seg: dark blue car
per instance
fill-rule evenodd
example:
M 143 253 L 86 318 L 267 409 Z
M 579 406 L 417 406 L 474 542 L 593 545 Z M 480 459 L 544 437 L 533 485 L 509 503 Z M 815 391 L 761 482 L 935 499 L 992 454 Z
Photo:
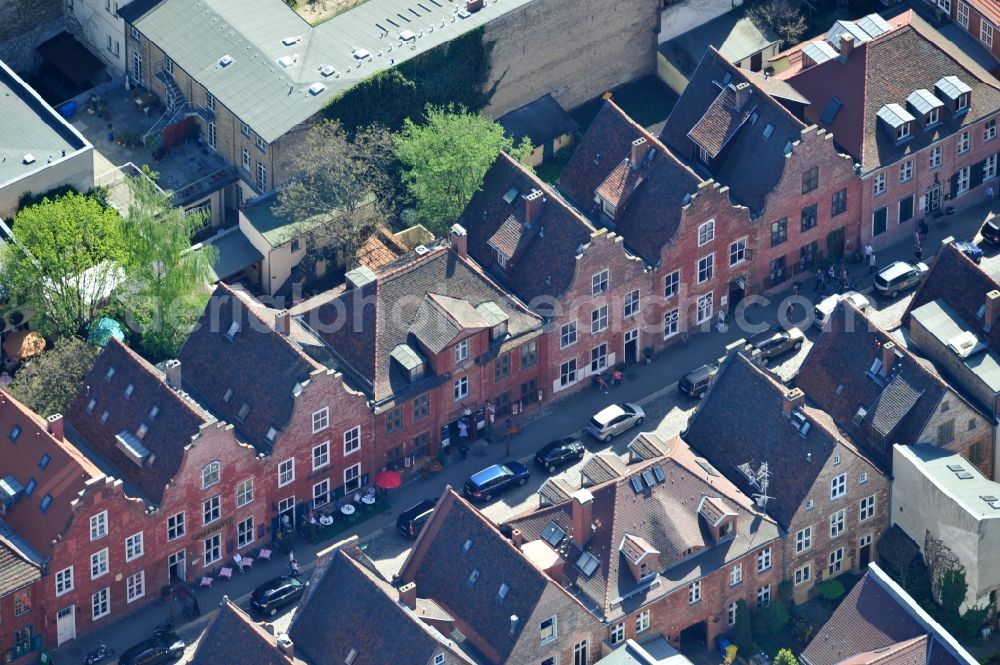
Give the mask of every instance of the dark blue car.
M 463 488 L 463 492 L 466 498 L 474 502 L 485 502 L 515 486 L 523 486 L 530 477 L 530 472 L 524 465 L 515 461 L 509 461 L 502 464 L 493 465 L 471 476 L 466 482 Z
M 964 241 L 956 241 L 955 246 L 964 254 L 974 261 L 977 265 L 980 263 L 983 256 L 983 250 L 978 246 L 970 242 Z

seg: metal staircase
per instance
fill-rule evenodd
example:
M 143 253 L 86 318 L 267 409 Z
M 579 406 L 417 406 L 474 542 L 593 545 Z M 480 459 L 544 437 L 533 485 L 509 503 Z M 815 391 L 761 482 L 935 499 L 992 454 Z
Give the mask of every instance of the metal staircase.
M 161 67 L 155 74 L 155 78 L 161 82 L 165 90 L 166 102 L 166 109 L 143 137 L 143 141 L 147 142 L 150 138 L 159 135 L 165 128 L 186 117 L 199 116 L 209 122 L 213 121 L 215 117 L 214 113 L 206 107 L 194 104 L 186 100 L 182 92 L 170 73 Z

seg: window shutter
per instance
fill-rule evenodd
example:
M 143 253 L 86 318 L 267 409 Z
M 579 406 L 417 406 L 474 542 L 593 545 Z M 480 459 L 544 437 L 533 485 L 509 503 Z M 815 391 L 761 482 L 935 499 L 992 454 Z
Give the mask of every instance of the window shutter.
M 920 195 L 919 199 L 919 203 L 918 207 L 920 211 L 924 211 L 926 204 L 926 195 Z
M 957 194 L 958 182 L 958 173 L 956 173 L 951 176 L 950 181 L 950 198 L 955 198 Z
M 975 164 L 970 167 L 970 190 L 982 184 L 983 180 L 983 169 L 985 164 L 985 160 Z

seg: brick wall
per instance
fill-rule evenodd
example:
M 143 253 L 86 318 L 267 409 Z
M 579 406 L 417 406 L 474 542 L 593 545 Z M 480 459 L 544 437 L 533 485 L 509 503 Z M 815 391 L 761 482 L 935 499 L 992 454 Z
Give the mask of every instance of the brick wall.
M 14 655 L 15 647 L 22 644 L 20 651 L 22 655 L 32 654 L 37 659 L 37 651 L 24 652 L 25 639 L 30 646 L 32 641 L 26 636 L 42 635 L 44 623 L 47 619 L 44 603 L 45 583 L 43 579 L 9 593 L 0 599 L 0 616 L 3 620 L 0 624 L 0 651 L 8 662 L 15 660 Z M 22 612 L 18 616 L 17 611 Z
M 1000 33 L 1000 27 L 991 23 L 988 19 L 984 19 L 978 11 L 967 3 L 960 0 L 952 1 L 951 16 L 954 21 L 982 44 L 983 48 L 992 53 L 994 57 L 1000 59 Z M 968 19 L 967 26 L 963 26 L 960 14 L 963 4 L 968 10 Z M 983 35 L 982 26 L 984 20 L 992 26 L 993 30 Z M 990 44 L 988 35 L 992 35 L 992 44 Z
M 553 656 L 557 663 L 574 663 L 574 647 L 586 640 L 588 652 L 588 663 L 596 661 L 600 655 L 599 647 L 603 631 L 600 622 L 565 591 L 550 582 L 530 616 L 519 618 L 524 622 L 521 635 L 506 661 L 512 663 L 540 663 Z M 540 622 L 556 616 L 557 636 L 552 642 L 541 643 Z
M 974 463 L 986 477 L 993 478 L 994 466 L 994 454 L 992 442 L 992 430 L 989 420 L 973 408 L 956 394 L 949 392 L 937 406 L 920 435 L 917 442 L 924 443 L 930 443 L 957 453 Z M 901 441 L 897 443 L 909 444 L 915 442 Z

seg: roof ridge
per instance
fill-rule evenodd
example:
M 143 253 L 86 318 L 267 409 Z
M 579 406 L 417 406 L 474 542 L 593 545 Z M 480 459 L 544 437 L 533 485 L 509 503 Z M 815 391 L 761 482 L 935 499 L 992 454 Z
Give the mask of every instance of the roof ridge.
M 560 206 L 566 211 L 593 236 L 600 230 L 596 227 L 558 194 L 556 190 L 540 179 L 534 172 L 530 170 L 504 151 L 501 151 L 501 157 L 505 159 L 518 170 L 543 192 L 548 195 L 550 199 L 558 199 Z
M 671 160 L 679 168 L 696 181 L 699 185 L 708 181 L 704 179 L 682 161 L 662 142 L 655 136 L 636 122 L 616 104 L 611 98 L 605 101 L 623 120 L 635 128 L 646 140 L 650 142 Z

